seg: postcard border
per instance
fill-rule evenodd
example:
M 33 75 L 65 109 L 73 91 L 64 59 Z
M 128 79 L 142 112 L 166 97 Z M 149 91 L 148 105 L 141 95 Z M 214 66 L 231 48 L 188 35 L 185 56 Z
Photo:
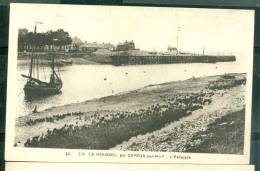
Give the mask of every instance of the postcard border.
M 251 119 L 251 115 L 253 70 L 253 33 L 252 36 L 252 50 L 250 53 L 250 57 L 249 62 L 251 67 L 248 68 L 247 77 L 247 86 L 245 123 L 244 146 L 244 155 L 218 154 L 193 153 L 157 152 L 144 152 L 122 151 L 108 151 L 114 153 L 118 156 L 121 154 L 127 155 L 131 154 L 158 155 L 162 155 L 167 156 L 161 159 L 155 158 L 151 159 L 147 158 L 131 157 L 124 158 L 101 156 L 87 156 L 90 152 L 99 153 L 107 153 L 107 150 L 87 150 L 65 149 L 29 148 L 14 147 L 15 119 L 15 110 L 14 100 L 16 96 L 16 73 L 17 59 L 13 57 L 17 56 L 17 47 L 18 27 L 15 22 L 15 9 L 27 4 L 14 4 L 16 3 L 10 5 L 10 16 L 9 33 L 11 33 L 9 36 L 8 64 L 7 93 L 6 120 L 6 136 L 5 159 L 7 161 L 41 161 L 64 162 L 105 162 L 128 163 L 185 163 L 208 164 L 249 164 L 250 154 Z M 247 10 L 252 17 L 252 34 L 254 31 L 254 10 Z M 82 5 L 71 5 L 69 6 L 82 7 Z M 95 6 L 99 8 L 107 8 L 104 6 Z M 170 158 L 173 156 L 180 156 L 180 158 Z M 191 159 L 182 159 L 186 156 Z M 85 153 L 85 156 L 79 155 L 81 153 Z M 123 7 L 127 9 L 132 7 Z M 29 4 L 32 5 L 40 5 L 38 4 Z M 108 8 L 113 8 L 110 5 Z M 209 10 L 216 10 L 214 9 L 206 9 Z M 72 155 L 65 155 L 70 153 Z

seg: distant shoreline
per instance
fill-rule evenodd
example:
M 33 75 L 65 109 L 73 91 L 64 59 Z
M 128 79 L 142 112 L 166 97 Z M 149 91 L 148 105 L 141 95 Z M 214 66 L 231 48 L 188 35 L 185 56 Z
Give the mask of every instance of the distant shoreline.
M 199 142 L 195 136 L 198 136 L 200 132 L 206 129 L 208 125 L 213 124 L 219 119 L 223 118 L 220 124 L 238 126 L 242 129 L 244 127 L 243 118 L 240 123 L 232 120 L 238 117 L 244 117 L 245 100 L 245 90 L 241 85 L 245 85 L 246 79 L 246 74 L 228 74 L 224 75 L 195 78 L 182 81 L 177 81 L 149 86 L 136 90 L 74 104 L 67 105 L 51 108 L 41 112 L 17 118 L 16 123 L 16 131 L 15 146 L 59 148 L 105 149 L 135 150 L 142 151 L 199 151 L 203 143 L 210 140 L 202 137 Z M 228 143 L 229 148 L 220 149 L 218 153 L 242 153 L 244 148 L 239 145 L 244 142 L 237 142 L 238 147 Z M 188 137 L 180 132 L 174 136 L 171 134 L 179 131 L 178 125 L 183 128 L 179 130 L 192 130 Z M 166 138 L 166 142 L 170 144 L 171 140 L 174 144 L 166 146 L 161 143 L 161 138 Z M 243 141 L 241 133 L 232 139 Z M 153 144 L 146 146 L 142 146 L 148 142 Z M 198 124 L 197 120 L 204 123 L 202 125 Z M 188 127 L 196 124 L 193 129 Z M 206 152 L 212 152 L 205 149 L 203 150 Z M 161 131 L 168 134 L 160 134 Z M 227 115 L 228 121 L 224 119 Z M 241 113 L 236 116 L 236 112 Z M 233 117 L 228 117 L 231 113 Z M 177 123 L 172 127 L 172 123 Z M 157 136 L 158 132 L 161 136 Z
M 56 56 L 56 64 L 60 66 L 69 65 L 65 63 L 62 63 L 62 59 L 63 60 L 71 61 L 73 65 L 74 64 L 83 64 L 81 65 L 88 64 L 94 64 L 98 65 L 103 64 L 111 64 L 112 62 L 112 60 L 107 56 L 90 56 L 89 54 L 85 53 L 57 53 Z M 31 53 L 20 53 L 22 52 L 18 53 L 18 66 L 28 65 L 31 57 L 30 54 Z M 46 53 L 37 53 L 37 56 L 41 59 L 40 61 L 40 65 L 49 65 L 50 63 L 49 55 Z
M 113 51 L 96 53 L 76 52 L 55 52 L 56 61 L 58 65 L 66 65 L 66 63 L 63 63 L 63 59 L 69 61 L 75 64 L 108 64 L 117 66 L 124 65 L 136 65 L 157 64 L 165 64 L 188 63 L 205 63 L 228 62 L 236 62 L 236 57 L 232 55 L 203 55 L 187 54 L 183 53 L 183 54 L 172 55 L 168 54 L 169 55 L 157 54 L 150 54 L 146 51 L 134 50 L 131 51 L 121 51 L 117 52 Z M 47 64 L 50 57 L 48 52 L 37 52 L 34 54 L 43 60 L 42 64 Z M 18 60 L 21 61 L 25 61 L 31 58 L 31 52 L 18 52 Z M 22 63 L 20 62 L 20 66 Z

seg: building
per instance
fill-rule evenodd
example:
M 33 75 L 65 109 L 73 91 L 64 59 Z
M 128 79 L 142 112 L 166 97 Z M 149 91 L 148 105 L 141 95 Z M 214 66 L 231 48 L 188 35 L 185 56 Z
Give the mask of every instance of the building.
M 167 49 L 170 54 L 178 54 L 178 49 L 176 47 L 172 47 L 170 45 Z
M 119 43 L 116 48 L 117 51 L 123 51 L 134 50 L 135 49 L 135 45 L 133 41 L 134 40 L 130 41 L 126 41 L 123 43 Z
M 109 43 L 96 43 L 98 42 L 88 43 L 87 42 L 83 44 L 80 47 L 80 51 L 94 52 L 100 49 L 103 49 L 112 50 L 116 47 L 113 44 Z

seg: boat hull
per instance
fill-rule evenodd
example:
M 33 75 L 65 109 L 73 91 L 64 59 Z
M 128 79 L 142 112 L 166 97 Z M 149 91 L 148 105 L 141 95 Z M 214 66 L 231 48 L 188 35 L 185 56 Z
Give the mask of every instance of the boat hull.
M 61 86 L 54 87 L 38 85 L 25 85 L 24 90 L 25 95 L 26 99 L 30 100 L 34 99 L 48 96 L 57 94 L 61 93 Z

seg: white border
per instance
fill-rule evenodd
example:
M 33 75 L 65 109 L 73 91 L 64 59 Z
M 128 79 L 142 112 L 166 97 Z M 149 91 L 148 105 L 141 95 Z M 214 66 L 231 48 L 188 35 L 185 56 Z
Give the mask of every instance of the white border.
M 250 144 L 251 122 L 252 85 L 253 71 L 253 33 L 250 35 L 252 39 L 251 45 L 252 49 L 249 53 L 248 60 L 248 66 L 247 79 L 247 87 L 246 106 L 244 150 L 244 155 L 216 154 L 196 153 L 152 152 L 140 152 L 118 151 L 86 150 L 64 149 L 33 148 L 14 147 L 14 138 L 16 107 L 15 109 L 16 99 L 16 73 L 17 61 L 15 57 L 17 56 L 17 47 L 18 27 L 15 21 L 16 17 L 15 12 L 16 8 L 22 8 L 23 5 L 38 5 L 43 7 L 47 7 L 50 5 L 40 4 L 11 4 L 10 7 L 9 42 L 8 61 L 7 95 L 6 118 L 6 137 L 5 160 L 10 161 L 40 161 L 63 162 L 105 162 L 128 163 L 185 163 L 208 164 L 249 164 L 250 154 Z M 164 157 L 160 159 L 156 158 L 128 157 L 124 158 L 119 158 L 120 154 L 127 154 L 125 155 L 134 154 L 153 154 L 164 155 Z M 112 152 L 118 155 L 114 157 L 89 156 L 89 152 Z M 252 29 L 254 29 L 254 10 L 232 10 L 237 12 L 242 11 L 251 16 Z M 174 156 L 188 157 L 189 159 L 170 158 Z M 71 5 L 71 7 L 75 8 L 79 7 L 84 8 L 83 6 L 77 5 Z M 142 8 L 140 7 L 122 7 L 125 8 Z M 217 9 L 216 13 L 221 11 L 225 9 Z M 85 156 L 79 155 L 79 153 L 85 153 Z M 66 157 L 66 153 L 72 154 Z M 207 9 L 212 11 L 216 9 Z M 109 8 L 113 8 L 111 5 Z M 99 6 L 98 8 L 103 8 Z
M 154 164 L 100 164 L 78 163 L 41 163 L 21 162 L 7 162 L 6 165 L 6 171 L 13 171 L 18 170 L 19 167 L 19 171 L 46 171 L 44 170 L 53 171 L 61 170 L 64 171 L 69 171 L 73 170 L 80 171 L 90 170 L 101 171 L 105 170 L 108 171 L 122 171 L 120 170 L 129 171 L 191 171 L 189 170 L 196 171 L 221 171 L 219 170 L 226 171 L 254 171 L 254 168 L 255 169 L 253 165 L 191 165 L 169 164 L 164 165 Z

